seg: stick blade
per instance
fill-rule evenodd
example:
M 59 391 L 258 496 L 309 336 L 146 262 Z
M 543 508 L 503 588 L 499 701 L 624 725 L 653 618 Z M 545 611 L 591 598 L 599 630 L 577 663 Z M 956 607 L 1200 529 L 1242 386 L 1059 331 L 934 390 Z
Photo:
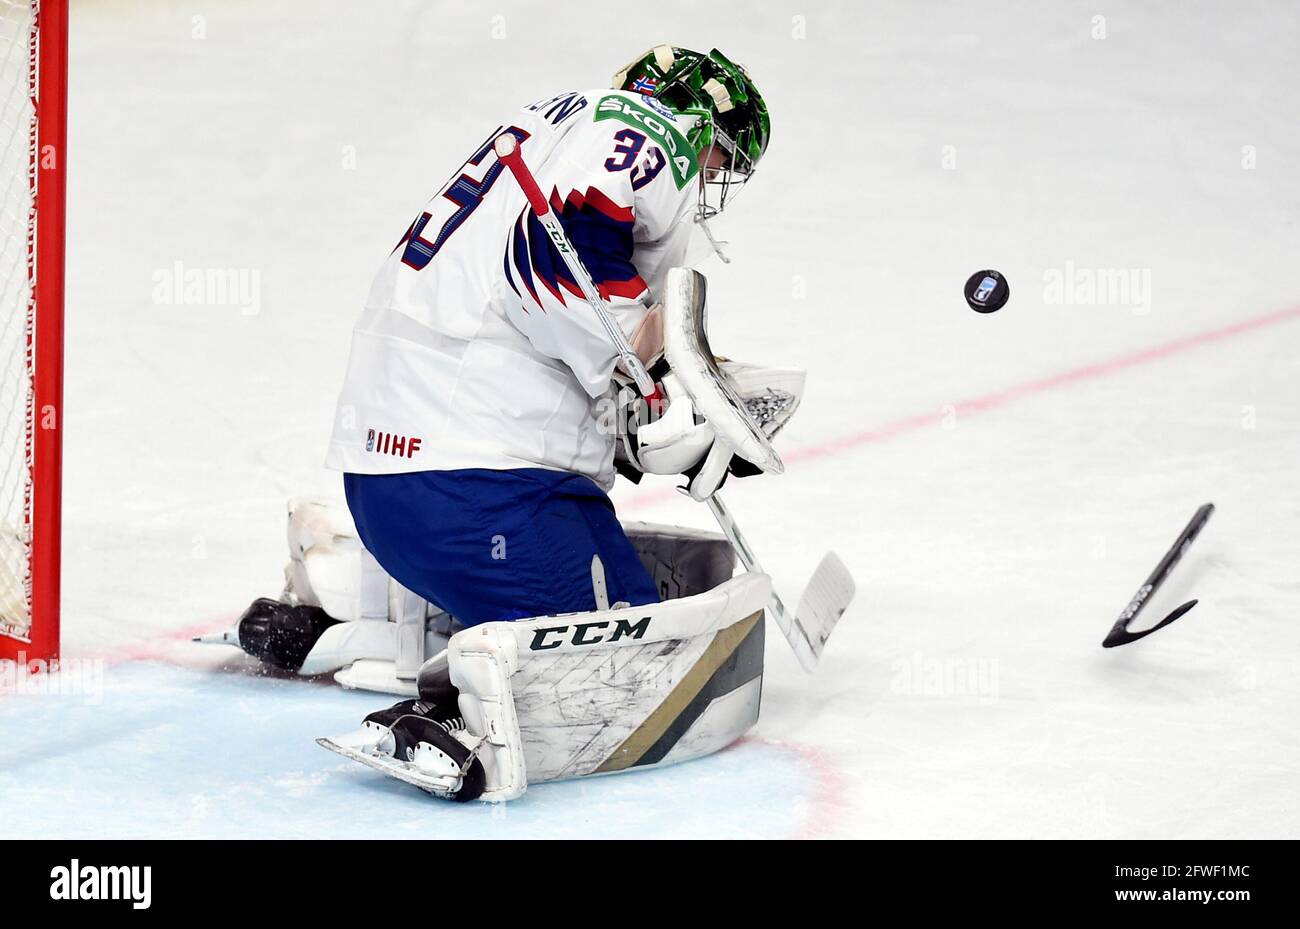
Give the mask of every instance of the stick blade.
M 851 603 L 856 591 L 856 584 L 848 569 L 834 552 L 828 552 L 823 558 L 807 586 L 799 602 L 796 618 L 805 633 L 814 661 L 819 659 L 834 628 Z
M 1198 599 L 1193 599 L 1183 604 L 1174 610 L 1157 624 L 1147 629 L 1135 632 L 1131 632 L 1119 625 L 1112 629 L 1101 645 L 1105 648 L 1111 648 L 1131 643 L 1140 639 L 1168 625 L 1183 616 L 1199 603 Z

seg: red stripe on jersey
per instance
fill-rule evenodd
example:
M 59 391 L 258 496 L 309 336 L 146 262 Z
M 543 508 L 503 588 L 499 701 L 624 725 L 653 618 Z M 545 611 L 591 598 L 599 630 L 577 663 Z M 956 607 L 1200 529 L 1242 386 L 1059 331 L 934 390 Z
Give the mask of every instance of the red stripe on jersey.
M 627 223 L 634 223 L 635 213 L 633 207 L 625 207 L 616 203 L 600 190 L 589 186 L 585 194 L 575 189 L 570 192 L 565 200 L 561 200 L 557 189 L 553 189 L 550 200 L 550 207 L 558 214 L 563 214 L 566 204 L 580 211 L 584 206 L 589 206 L 593 209 L 618 222 Z
M 628 299 L 637 299 L 648 291 L 648 286 L 639 275 L 629 280 L 620 282 L 616 281 L 608 281 L 597 285 L 598 292 L 607 300 L 613 297 L 620 297 Z

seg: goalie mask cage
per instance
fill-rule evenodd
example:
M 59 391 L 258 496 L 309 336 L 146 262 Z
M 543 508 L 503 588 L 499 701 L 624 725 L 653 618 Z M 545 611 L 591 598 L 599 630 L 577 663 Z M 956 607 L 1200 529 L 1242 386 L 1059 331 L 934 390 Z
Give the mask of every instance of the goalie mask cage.
M 59 561 L 62 404 L 63 304 L 67 0 L 0 0 L 0 186 L 0 294 L 0 484 L 0 659 L 49 659 L 58 657 L 60 570 Z

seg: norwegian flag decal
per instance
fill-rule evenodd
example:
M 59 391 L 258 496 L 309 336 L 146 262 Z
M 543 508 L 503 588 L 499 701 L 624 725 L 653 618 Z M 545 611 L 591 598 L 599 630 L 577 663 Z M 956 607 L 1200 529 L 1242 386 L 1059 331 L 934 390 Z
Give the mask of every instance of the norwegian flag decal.
M 659 80 L 647 75 L 641 75 L 632 84 L 631 90 L 647 95 L 652 95 L 658 89 Z

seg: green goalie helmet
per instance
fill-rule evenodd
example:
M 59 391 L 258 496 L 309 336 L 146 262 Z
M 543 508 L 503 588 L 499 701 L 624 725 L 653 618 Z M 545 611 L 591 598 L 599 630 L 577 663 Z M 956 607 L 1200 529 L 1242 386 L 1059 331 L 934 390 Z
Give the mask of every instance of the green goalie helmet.
M 702 160 L 699 217 L 705 219 L 722 211 L 753 173 L 767 146 L 770 134 L 770 121 L 766 104 L 747 71 L 715 48 L 706 54 L 668 45 L 657 46 L 627 65 L 613 77 L 613 88 L 651 96 L 679 115 L 687 117 L 687 137 Z

